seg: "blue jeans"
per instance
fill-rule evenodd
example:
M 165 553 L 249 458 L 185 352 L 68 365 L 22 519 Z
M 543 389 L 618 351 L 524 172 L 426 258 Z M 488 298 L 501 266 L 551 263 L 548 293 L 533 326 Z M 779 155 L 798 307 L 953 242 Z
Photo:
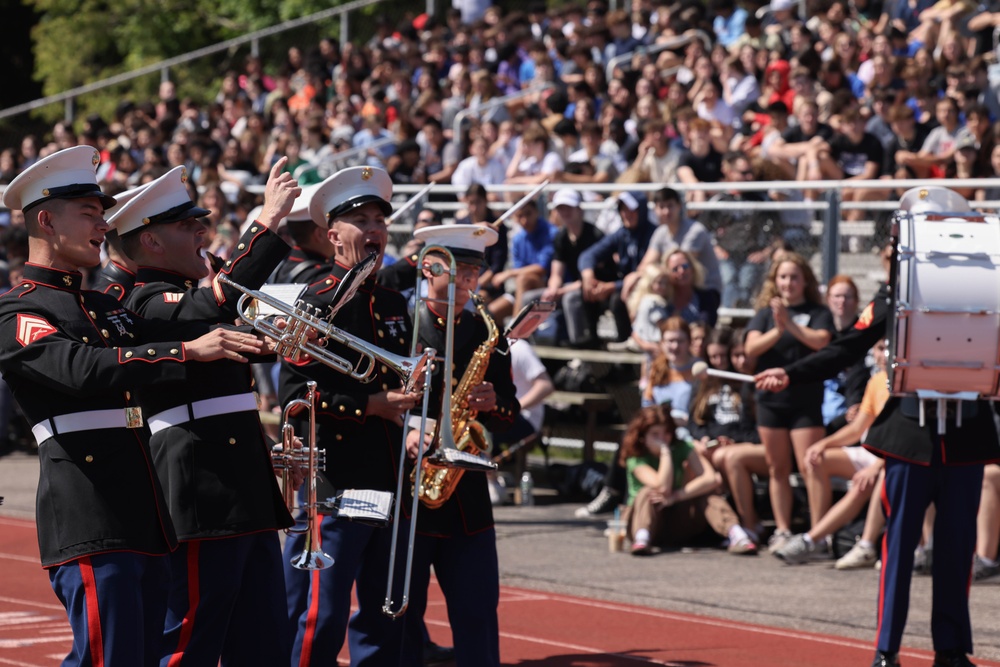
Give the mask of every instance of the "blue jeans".
M 766 263 L 755 264 L 745 260 L 739 261 L 729 259 L 720 260 L 719 266 L 723 284 L 721 306 L 726 308 L 743 307 L 752 307 L 752 299 L 758 290 L 764 278 L 767 267 Z

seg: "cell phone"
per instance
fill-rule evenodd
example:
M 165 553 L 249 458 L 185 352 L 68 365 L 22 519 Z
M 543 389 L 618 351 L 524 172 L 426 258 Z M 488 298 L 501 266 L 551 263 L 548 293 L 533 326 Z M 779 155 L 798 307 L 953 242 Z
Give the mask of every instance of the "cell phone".
M 514 318 L 508 326 L 504 335 L 511 340 L 527 338 L 544 322 L 555 309 L 555 302 L 546 302 L 535 299 L 523 308 Z

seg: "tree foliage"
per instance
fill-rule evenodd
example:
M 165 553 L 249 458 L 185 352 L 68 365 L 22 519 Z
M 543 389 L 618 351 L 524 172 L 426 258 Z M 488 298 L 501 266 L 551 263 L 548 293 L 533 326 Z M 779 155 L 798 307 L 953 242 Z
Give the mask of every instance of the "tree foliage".
M 292 19 L 318 12 L 340 3 L 317 0 L 113 0 L 23 0 L 41 16 L 31 33 L 35 62 L 34 78 L 42 84 L 43 94 L 51 95 L 177 56 Z M 178 96 L 205 100 L 213 98 L 225 70 L 239 68 L 250 47 L 198 60 L 170 70 L 169 77 L 177 86 Z M 96 112 L 108 119 L 120 99 L 143 100 L 154 97 L 161 77 L 159 71 L 111 89 L 84 95 L 76 100 L 77 118 Z M 336 35 L 337 20 L 268 38 L 260 46 L 266 62 L 281 62 L 281 52 L 291 44 L 311 44 L 320 35 Z M 391 0 L 351 16 L 352 33 L 364 33 L 375 12 L 403 1 Z M 37 112 L 45 121 L 53 121 L 63 116 L 62 105 L 51 105 Z

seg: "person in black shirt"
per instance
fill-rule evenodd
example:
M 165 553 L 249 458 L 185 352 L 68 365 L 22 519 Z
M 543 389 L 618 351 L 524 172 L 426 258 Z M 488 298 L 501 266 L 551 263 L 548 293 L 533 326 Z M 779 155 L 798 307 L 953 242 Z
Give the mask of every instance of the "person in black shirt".
M 756 359 L 759 370 L 785 365 L 825 346 L 834 334 L 833 317 L 821 300 L 816 279 L 807 261 L 796 253 L 784 252 L 776 257 L 757 301 L 758 310 L 747 327 L 746 354 Z M 821 410 L 824 388 L 822 382 L 813 382 L 782 393 L 757 392 L 757 425 L 768 459 L 770 497 L 776 524 L 776 531 L 769 544 L 772 550 L 779 548 L 791 535 L 792 492 L 789 480 L 793 452 L 801 471 L 808 475 L 804 460 L 805 450 L 825 435 Z
M 677 169 L 677 179 L 686 184 L 705 183 L 713 183 L 722 180 L 722 154 L 717 151 L 713 145 L 711 136 L 712 128 L 710 122 L 699 117 L 691 121 L 688 132 L 690 149 L 682 154 Z M 706 197 L 706 192 L 699 190 L 689 190 L 688 195 L 688 201 L 704 201 Z
M 865 131 L 865 122 L 857 109 L 847 109 L 841 116 L 840 132 L 834 135 L 829 142 L 829 151 L 820 149 L 807 155 L 807 180 L 870 180 L 877 179 L 881 173 L 884 153 L 884 148 L 875 136 Z M 861 202 L 887 199 L 887 191 L 874 189 L 856 189 L 844 188 L 843 193 L 844 201 Z M 870 213 L 860 209 L 852 209 L 845 212 L 844 217 L 848 220 L 859 220 Z
M 900 165 L 896 159 L 897 153 L 901 151 L 916 153 L 920 150 L 929 132 L 925 126 L 917 123 L 913 109 L 909 105 L 899 104 L 891 108 L 887 115 L 894 137 L 885 151 L 883 163 L 883 173 L 897 179 L 917 178 L 917 174 L 908 166 Z
M 526 302 L 538 297 L 543 301 L 560 302 L 565 323 L 567 338 L 571 344 L 578 344 L 586 340 L 587 324 L 581 301 L 564 299 L 565 295 L 580 290 L 582 285 L 578 262 L 581 253 L 603 238 L 603 233 L 592 224 L 583 219 L 579 193 L 570 189 L 561 189 L 554 194 L 551 204 L 561 225 L 553 240 L 554 251 L 547 285 L 542 291 L 525 295 Z

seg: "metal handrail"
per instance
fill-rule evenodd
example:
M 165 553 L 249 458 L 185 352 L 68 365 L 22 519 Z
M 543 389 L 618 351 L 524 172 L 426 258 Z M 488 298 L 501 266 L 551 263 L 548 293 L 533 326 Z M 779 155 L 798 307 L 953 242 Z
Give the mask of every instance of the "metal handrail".
M 459 154 L 463 153 L 464 147 L 461 142 L 461 127 L 466 118 L 472 115 L 478 115 L 509 103 L 555 86 L 554 82 L 544 82 L 544 83 L 510 94 L 492 99 L 472 107 L 465 108 L 458 112 L 453 120 L 452 133 L 452 141 L 456 142 Z
M 72 100 L 81 95 L 100 90 L 160 71 L 164 72 L 172 67 L 186 63 L 267 37 L 341 14 L 345 16 L 341 23 L 341 43 L 348 42 L 346 14 L 350 11 L 379 3 L 382 0 L 353 0 L 345 4 L 285 22 L 235 38 L 196 50 L 183 55 L 163 60 L 132 71 L 113 76 L 60 93 L 9 108 L 0 111 L 0 119 L 11 117 L 56 103 Z
M 627 53 L 616 56 L 608 61 L 605 74 L 606 80 L 610 80 L 616 67 L 623 62 L 629 61 L 640 52 L 644 51 L 646 55 L 653 55 L 663 51 L 687 44 L 698 38 L 704 44 L 706 51 L 710 51 L 712 47 L 712 41 L 708 34 L 703 31 L 698 30 L 694 30 L 685 33 L 673 40 L 659 44 L 641 47 Z

